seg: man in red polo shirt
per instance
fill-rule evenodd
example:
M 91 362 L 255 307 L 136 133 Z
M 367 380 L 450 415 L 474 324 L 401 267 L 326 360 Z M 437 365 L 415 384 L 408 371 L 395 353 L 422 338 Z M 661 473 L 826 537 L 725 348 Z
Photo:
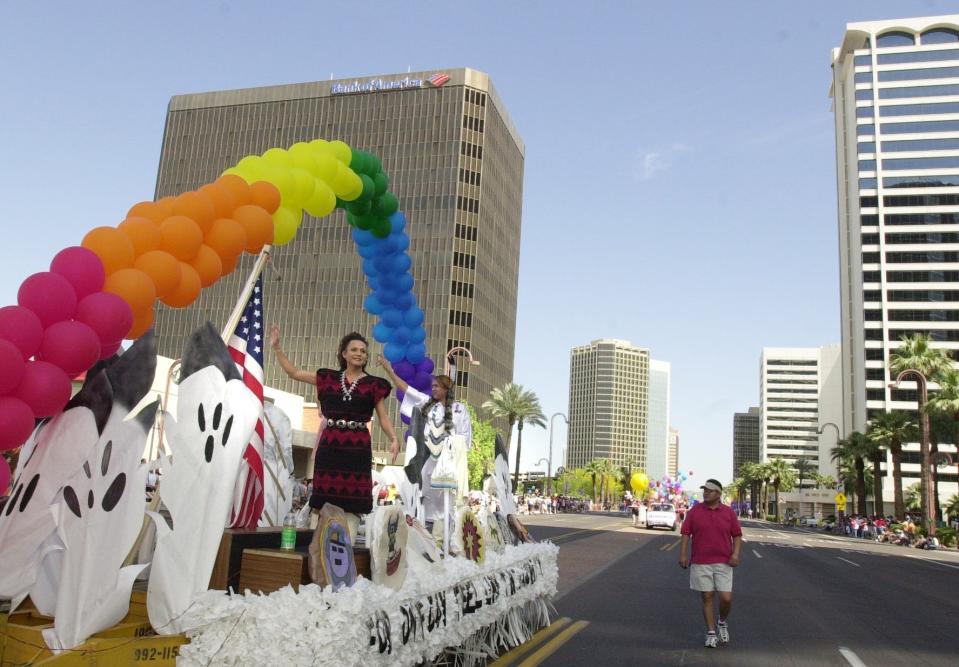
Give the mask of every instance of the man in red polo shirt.
M 734 510 L 721 503 L 722 486 L 716 479 L 708 479 L 702 487 L 704 500 L 688 511 L 682 525 L 679 563 L 682 568 L 690 567 L 690 588 L 701 592 L 703 613 L 707 628 L 705 647 L 717 647 L 717 642 L 729 643 L 728 617 L 731 609 L 733 576 L 733 568 L 739 565 L 742 540 L 742 531 Z M 719 593 L 719 617 L 716 623 L 714 608 L 714 591 Z M 692 538 L 692 559 L 688 556 L 690 538 Z

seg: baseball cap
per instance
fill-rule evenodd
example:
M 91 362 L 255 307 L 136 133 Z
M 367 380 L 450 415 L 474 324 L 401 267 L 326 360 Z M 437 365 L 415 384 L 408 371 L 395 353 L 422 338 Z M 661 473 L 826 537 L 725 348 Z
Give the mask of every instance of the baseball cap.
M 709 479 L 699 488 L 712 490 L 716 491 L 721 492 L 723 487 L 720 482 L 714 479 Z

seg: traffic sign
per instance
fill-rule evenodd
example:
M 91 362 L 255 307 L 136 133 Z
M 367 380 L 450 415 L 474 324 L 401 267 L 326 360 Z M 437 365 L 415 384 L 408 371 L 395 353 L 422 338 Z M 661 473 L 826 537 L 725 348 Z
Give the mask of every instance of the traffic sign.
M 837 505 L 845 505 L 847 499 L 845 493 L 840 492 L 835 495 L 834 500 Z

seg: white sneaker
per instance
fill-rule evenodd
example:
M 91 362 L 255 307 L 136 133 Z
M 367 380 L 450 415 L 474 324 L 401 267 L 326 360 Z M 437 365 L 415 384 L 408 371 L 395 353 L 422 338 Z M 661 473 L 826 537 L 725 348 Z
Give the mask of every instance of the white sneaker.
M 708 632 L 705 637 L 705 647 L 710 648 L 717 648 L 717 635 L 713 632 Z
M 719 622 L 717 625 L 717 633 L 719 641 L 723 644 L 728 644 L 730 640 L 728 625 L 726 622 Z

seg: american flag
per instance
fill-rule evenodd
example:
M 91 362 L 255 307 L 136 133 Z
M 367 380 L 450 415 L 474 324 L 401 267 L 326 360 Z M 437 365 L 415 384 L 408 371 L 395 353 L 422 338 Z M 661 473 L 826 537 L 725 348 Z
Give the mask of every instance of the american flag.
M 228 342 L 229 351 L 241 374 L 245 384 L 259 400 L 262 408 L 253 435 L 244 453 L 242 466 L 235 490 L 234 504 L 229 528 L 256 528 L 264 507 L 264 468 L 263 457 L 264 425 L 262 409 L 264 372 L 263 367 L 264 331 L 263 325 L 262 276 L 259 276 L 244 312 Z

